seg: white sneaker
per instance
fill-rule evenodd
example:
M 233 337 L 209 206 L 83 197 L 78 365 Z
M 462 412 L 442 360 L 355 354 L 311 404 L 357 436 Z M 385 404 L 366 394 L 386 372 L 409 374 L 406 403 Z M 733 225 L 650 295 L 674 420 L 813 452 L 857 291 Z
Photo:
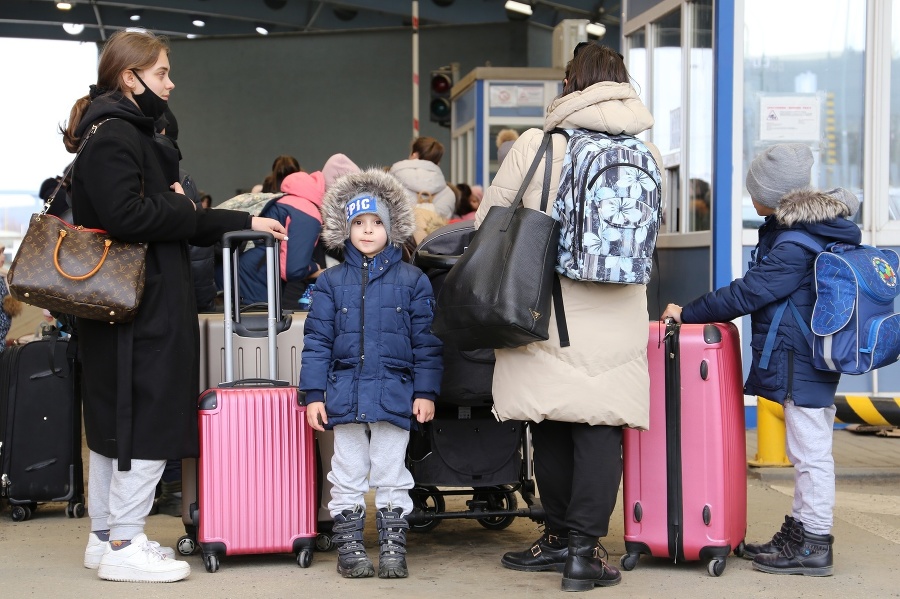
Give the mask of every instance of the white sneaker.
M 190 566 L 186 562 L 173 559 L 167 556 L 156 543 L 149 541 L 145 534 L 140 534 L 131 540 L 130 544 L 122 549 L 114 550 L 110 546 L 104 553 L 99 564 L 98 575 L 100 579 L 129 582 L 173 582 L 186 578 L 190 573 Z
M 100 540 L 95 533 L 91 532 L 89 538 L 84 555 L 84 568 L 96 569 L 100 566 L 101 559 L 106 550 L 110 542 Z M 159 543 L 154 541 L 147 541 L 170 559 L 175 559 L 175 552 L 173 548 L 167 547 L 161 547 Z

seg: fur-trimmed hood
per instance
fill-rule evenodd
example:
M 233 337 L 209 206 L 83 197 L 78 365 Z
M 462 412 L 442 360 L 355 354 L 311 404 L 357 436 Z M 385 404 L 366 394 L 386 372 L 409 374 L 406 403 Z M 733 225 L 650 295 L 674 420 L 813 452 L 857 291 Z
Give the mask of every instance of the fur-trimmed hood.
M 415 230 L 415 221 L 412 206 L 407 199 L 404 187 L 396 177 L 376 168 L 371 168 L 364 171 L 343 176 L 336 180 L 326 193 L 321 208 L 323 220 L 322 240 L 328 248 L 334 249 L 343 248 L 350 232 L 350 225 L 346 216 L 346 207 L 349 201 L 360 194 L 370 194 L 387 204 L 390 215 L 390 228 L 388 235 L 390 243 L 397 246 L 401 245 Z
M 812 223 L 829 221 L 834 219 L 853 216 L 859 208 L 859 200 L 854 194 L 842 188 L 837 188 L 830 191 L 820 191 L 810 188 L 806 188 L 793 191 L 782 197 L 775 210 L 775 216 L 780 224 L 789 227 L 799 223 Z

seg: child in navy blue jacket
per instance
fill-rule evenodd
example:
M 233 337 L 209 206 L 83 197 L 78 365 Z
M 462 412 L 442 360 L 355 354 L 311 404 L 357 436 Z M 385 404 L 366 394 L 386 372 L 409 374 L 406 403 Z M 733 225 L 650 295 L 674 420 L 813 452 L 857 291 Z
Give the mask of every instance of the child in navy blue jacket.
M 412 208 L 399 181 L 377 168 L 339 178 L 326 194 L 322 204 L 323 226 L 322 241 L 330 248 L 343 247 L 345 262 L 320 274 L 306 324 L 299 386 L 306 394 L 308 421 L 315 430 L 334 429 L 334 454 L 328 479 L 333 485 L 329 509 L 334 521 L 334 540 L 339 552 L 337 570 L 344 578 L 372 577 L 375 570 L 363 547 L 366 491 L 375 487 L 376 521 L 380 541 L 379 578 L 407 577 L 405 533 L 409 526 L 404 517 L 414 508 L 408 492 L 415 483 L 404 463 L 412 420 L 422 423 L 432 420 L 442 372 L 442 344 L 431 332 L 434 302 L 430 280 L 417 268 L 403 261 L 400 245 L 416 228 Z
M 753 568 L 768 573 L 825 576 L 833 574 L 832 527 L 835 492 L 832 438 L 835 414 L 834 397 L 841 374 L 818 370 L 813 366 L 811 346 L 788 310 L 778 326 L 775 345 L 766 369 L 759 366 L 769 329 L 778 306 L 789 298 L 809 324 L 815 298 L 813 267 L 815 252 L 791 240 L 775 244 L 782 231 L 797 230 L 809 235 L 824 246 L 833 242 L 860 244 L 861 230 L 849 219 L 859 208 L 857 196 L 843 189 L 821 192 L 808 188 L 813 157 L 808 147 L 801 144 L 779 144 L 768 149 L 753 160 L 747 176 L 747 187 L 757 213 L 765 218 L 748 272 L 729 285 L 694 300 L 682 308 L 670 303 L 661 317 L 687 323 L 722 322 L 750 313 L 752 362 L 744 391 L 783 404 L 787 436 L 787 453 L 794 467 L 795 490 L 791 514 L 770 542 L 746 545 L 745 557 L 753 560 Z

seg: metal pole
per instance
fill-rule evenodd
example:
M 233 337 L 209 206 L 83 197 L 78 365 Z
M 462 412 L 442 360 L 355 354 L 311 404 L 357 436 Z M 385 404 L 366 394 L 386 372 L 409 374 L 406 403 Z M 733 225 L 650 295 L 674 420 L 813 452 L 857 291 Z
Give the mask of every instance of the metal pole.
M 418 0 L 412 0 L 412 26 L 413 30 L 412 39 L 412 94 L 413 92 L 412 103 L 413 139 L 419 138 L 419 19 Z

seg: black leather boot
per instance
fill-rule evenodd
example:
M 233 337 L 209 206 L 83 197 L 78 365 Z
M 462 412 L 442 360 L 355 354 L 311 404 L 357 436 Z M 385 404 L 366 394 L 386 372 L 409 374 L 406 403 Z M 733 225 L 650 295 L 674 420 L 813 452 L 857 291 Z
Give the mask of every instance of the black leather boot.
M 772 538 L 769 542 L 754 544 L 746 544 L 744 550 L 742 557 L 749 560 L 753 560 L 758 554 L 778 553 L 788 540 L 792 529 L 795 525 L 795 523 L 800 524 L 790 515 L 785 516 L 785 521 L 780 530 Z
M 755 557 L 753 563 L 753 568 L 763 572 L 775 574 L 797 574 L 811 576 L 831 576 L 833 572 L 833 556 L 832 547 L 834 539 L 833 535 L 820 535 L 807 532 L 800 523 L 796 523 L 787 542 L 777 554 L 760 554 Z
M 568 537 L 555 534 L 546 530 L 542 537 L 537 540 L 529 549 L 518 552 L 508 552 L 501 559 L 501 564 L 507 568 L 519 571 L 563 571 L 568 555 Z
M 405 557 L 406 553 L 406 531 L 409 527 L 408 523 L 402 516 L 402 508 L 395 508 L 391 510 L 381 507 L 376 514 L 376 524 L 379 535 L 380 550 L 378 574 L 379 578 L 405 578 L 409 575 Z
M 606 563 L 607 553 L 600 543 L 598 537 L 587 536 L 575 531 L 570 531 L 568 542 L 568 556 L 564 568 L 561 587 L 563 591 L 585 591 L 590 590 L 597 586 L 612 586 L 621 582 L 621 575 L 618 569 Z
M 345 578 L 373 577 L 374 573 L 374 567 L 367 555 L 363 543 L 363 533 L 365 521 L 365 513 L 358 510 L 346 510 L 334 517 L 333 533 L 332 540 L 338 551 L 337 571 Z

